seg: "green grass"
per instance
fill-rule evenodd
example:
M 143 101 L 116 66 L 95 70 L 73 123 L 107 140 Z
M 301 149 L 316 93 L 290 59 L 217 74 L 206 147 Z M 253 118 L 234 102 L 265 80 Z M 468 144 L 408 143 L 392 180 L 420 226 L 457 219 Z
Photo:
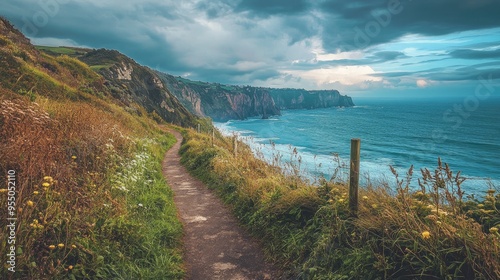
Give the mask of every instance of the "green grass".
M 310 186 L 295 175 L 284 176 L 279 168 L 267 164 L 254 158 L 248 147 L 240 143 L 237 158 L 232 153 L 231 139 L 218 136 L 212 147 L 210 135 L 187 132 L 181 150 L 182 162 L 192 173 L 203 181 L 231 206 L 235 215 L 248 230 L 263 241 L 268 256 L 279 264 L 290 279 L 500 279 L 500 194 L 491 188 L 483 200 L 462 197 L 460 189 L 461 179 L 446 166 L 439 163 L 435 171 L 424 172 L 421 189 L 412 191 L 407 185 L 413 175 L 411 169 L 404 179 L 396 175 L 397 189 L 391 190 L 386 185 L 370 186 L 360 189 L 359 218 L 352 218 L 349 213 L 346 185 L 322 181 L 319 186 Z
M 38 50 L 42 51 L 48 54 L 57 56 L 58 55 L 62 55 L 75 56 L 83 54 L 83 50 L 80 50 L 76 48 L 64 47 L 60 47 L 40 46 L 35 46 Z
M 16 170 L 18 185 L 16 196 L 16 262 L 15 273 L 9 272 L 5 255 L 1 256 L 0 278 L 11 279 L 182 279 L 184 275 L 181 244 L 182 228 L 174 205 L 172 191 L 163 178 L 161 164 L 165 151 L 175 143 L 175 138 L 159 130 L 157 122 L 149 117 L 145 108 L 132 102 L 126 107 L 112 98 L 103 78 L 82 62 L 74 58 L 88 50 L 58 47 L 37 47 L 43 51 L 41 55 L 30 47 L 19 45 L 7 37 L 0 35 L 0 135 L 0 176 L 4 176 L 12 167 Z M 8 205 L 7 185 L 0 187 L 0 204 Z M 0 211 L 0 227 L 6 228 L 6 212 Z M 7 252 L 8 242 L 0 242 L 0 252 Z M 0 229 L 0 240 L 6 241 L 8 232 Z
M 102 69 L 109 68 L 114 65 L 112 64 L 107 64 L 103 65 L 94 65 L 90 66 L 90 70 L 91 68 L 92 70 L 97 72 Z
M 93 238 L 83 238 L 80 243 L 85 244 L 94 252 L 93 258 L 87 261 L 91 264 L 87 267 L 76 265 L 69 275 L 79 279 L 88 277 L 95 279 L 182 279 L 184 275 L 182 267 L 182 253 L 180 249 L 180 239 L 182 235 L 182 226 L 178 220 L 174 203 L 172 190 L 167 186 L 161 172 L 161 163 L 164 152 L 175 142 L 175 138 L 170 135 L 153 140 L 149 139 L 141 140 L 136 145 L 137 151 L 132 158 L 120 160 L 117 172 L 112 175 L 112 195 L 117 199 L 126 201 L 126 208 L 122 215 L 111 217 L 103 215 L 97 219 Z M 109 208 L 113 205 L 104 205 Z

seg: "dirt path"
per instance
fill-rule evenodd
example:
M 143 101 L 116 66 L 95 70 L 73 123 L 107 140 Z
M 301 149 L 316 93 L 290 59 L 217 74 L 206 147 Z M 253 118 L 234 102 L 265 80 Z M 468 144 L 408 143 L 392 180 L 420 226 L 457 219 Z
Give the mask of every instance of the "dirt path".
M 238 223 L 228 208 L 200 181 L 192 177 L 180 163 L 180 157 L 178 153 L 182 137 L 177 131 L 171 131 L 177 139 L 177 143 L 167 152 L 163 164 L 163 172 L 169 184 L 174 190 L 174 199 L 184 226 L 185 235 L 184 239 L 186 268 L 188 273 L 187 279 L 199 280 L 222 279 L 241 280 L 278 279 L 271 265 L 265 262 L 263 254 L 257 243 L 239 227 Z

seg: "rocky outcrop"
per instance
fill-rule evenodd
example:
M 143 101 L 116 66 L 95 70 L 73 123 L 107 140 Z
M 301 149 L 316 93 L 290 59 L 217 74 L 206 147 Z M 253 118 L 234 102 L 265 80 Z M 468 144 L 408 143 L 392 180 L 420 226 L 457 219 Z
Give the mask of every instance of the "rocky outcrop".
M 191 113 L 181 104 L 177 98 L 168 91 L 155 71 L 140 65 L 130 58 L 114 50 L 99 49 L 90 51 L 78 58 L 89 65 L 99 67 L 98 71 L 106 80 L 106 84 L 111 91 L 111 95 L 125 104 L 130 105 L 135 103 L 140 105 L 146 109 L 149 114 L 154 112 L 166 121 L 183 126 L 194 126 L 196 122 L 195 116 Z

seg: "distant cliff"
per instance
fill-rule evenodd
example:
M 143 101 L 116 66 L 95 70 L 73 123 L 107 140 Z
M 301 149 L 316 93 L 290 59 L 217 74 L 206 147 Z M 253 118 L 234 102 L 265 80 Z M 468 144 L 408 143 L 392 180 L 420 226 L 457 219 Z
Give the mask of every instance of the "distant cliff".
M 335 107 L 349 107 L 354 106 L 354 104 L 351 97 L 342 95 L 336 90 L 321 90 L 309 91 L 302 89 L 268 89 L 276 105 L 281 109 L 309 109 Z
M 267 118 L 274 115 L 280 115 L 282 109 L 306 109 L 323 108 L 339 106 L 347 107 L 355 105 L 350 97 L 341 95 L 338 91 L 334 90 L 309 91 L 302 89 L 276 89 L 259 87 L 223 85 L 216 83 L 197 82 L 163 73 L 157 72 L 159 76 L 171 93 L 175 95 L 185 107 L 193 113 L 202 117 L 207 116 L 211 117 L 214 121 L 225 121 L 233 119 L 244 119 L 259 116 L 263 118 Z
M 280 111 L 267 89 L 245 86 L 231 86 L 214 83 L 197 82 L 170 75 L 163 73 L 158 73 L 160 77 L 170 91 L 176 96 L 185 107 L 193 113 L 199 116 L 209 116 L 215 121 L 225 121 L 233 119 L 244 119 L 249 117 L 260 116 L 264 118 L 274 115 L 279 115 Z

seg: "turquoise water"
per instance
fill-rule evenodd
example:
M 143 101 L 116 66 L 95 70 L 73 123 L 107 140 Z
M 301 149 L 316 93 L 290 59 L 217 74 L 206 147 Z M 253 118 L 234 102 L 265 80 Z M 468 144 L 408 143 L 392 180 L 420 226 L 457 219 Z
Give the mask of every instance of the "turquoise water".
M 346 180 L 348 171 L 344 165 L 348 162 L 351 138 L 361 138 L 361 166 L 362 182 L 369 180 L 375 183 L 379 181 L 394 182 L 394 178 L 388 166 L 393 166 L 400 174 L 404 174 L 412 164 L 418 171 L 422 168 L 435 169 L 438 157 L 448 164 L 453 171 L 461 171 L 463 176 L 467 178 L 463 186 L 468 193 L 477 193 L 487 189 L 490 183 L 500 188 L 500 98 L 491 97 L 487 100 L 476 102 L 464 99 L 448 100 L 427 100 L 355 99 L 356 106 L 352 108 L 333 108 L 309 110 L 283 110 L 282 115 L 265 120 L 259 118 L 215 124 L 219 129 L 228 134 L 236 132 L 253 148 L 255 152 L 271 162 L 279 158 L 279 165 L 286 166 L 291 162 L 310 178 L 324 177 L 330 179 L 338 168 L 337 178 Z

